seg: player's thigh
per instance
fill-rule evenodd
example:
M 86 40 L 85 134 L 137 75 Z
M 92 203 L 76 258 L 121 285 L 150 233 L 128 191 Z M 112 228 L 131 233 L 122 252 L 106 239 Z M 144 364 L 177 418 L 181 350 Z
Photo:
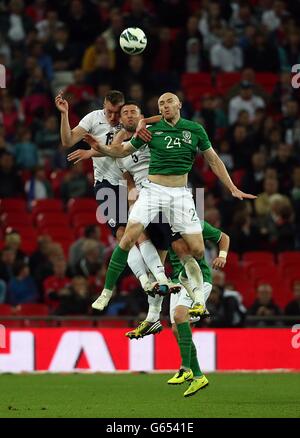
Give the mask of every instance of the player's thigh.
M 180 233 L 175 233 L 177 234 L 173 237 L 176 237 L 176 240 L 172 239 L 172 243 L 171 245 L 173 250 L 180 259 L 183 259 L 185 256 L 190 255 L 190 250 L 187 244 L 183 238 L 178 234 Z
M 137 241 L 141 233 L 143 232 L 144 228 L 143 224 L 138 222 L 133 221 L 129 221 L 127 225 L 123 236 L 121 239 L 120 243 L 120 247 L 125 250 L 129 250 Z
M 190 254 L 197 259 L 200 259 L 204 257 L 204 253 L 205 249 L 204 244 L 203 237 L 201 232 L 197 233 L 187 234 L 182 234 L 182 237 L 188 246 Z
M 182 285 L 181 291 L 177 294 L 171 294 L 170 297 L 170 320 L 172 324 L 176 323 L 175 318 L 176 309 L 179 307 L 183 307 L 187 309 L 187 315 L 188 313 L 188 309 L 192 307 L 193 303 L 193 301 L 184 287 Z
M 177 232 L 181 234 L 200 234 L 202 231 L 202 227 L 198 216 L 193 198 L 190 192 L 187 188 L 182 187 L 170 192 L 170 200 L 169 211 L 166 212 L 166 215 L 170 221 L 172 228 L 173 232 Z
M 159 205 L 159 197 L 155 190 L 151 189 L 151 185 L 145 185 L 140 192 L 139 197 L 132 207 L 129 216 L 128 221 L 139 222 L 143 224 L 145 229 L 148 225 L 158 213 L 160 208 Z

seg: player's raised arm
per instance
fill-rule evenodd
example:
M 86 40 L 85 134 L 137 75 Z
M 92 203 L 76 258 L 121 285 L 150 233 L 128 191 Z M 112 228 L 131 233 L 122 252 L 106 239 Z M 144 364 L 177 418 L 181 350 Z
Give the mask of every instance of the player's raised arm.
M 75 128 L 71 130 L 69 123 L 68 113 L 69 107 L 67 100 L 63 98 L 63 93 L 61 92 L 55 97 L 55 103 L 57 108 L 61 114 L 61 125 L 60 130 L 61 136 L 61 140 L 63 147 L 68 148 L 79 142 L 87 131 L 79 125 L 75 127 Z
M 221 237 L 218 243 L 219 251 L 219 252 L 218 256 L 214 259 L 212 263 L 212 267 L 215 269 L 220 269 L 224 268 L 225 264 L 226 264 L 227 256 L 229 250 L 230 240 L 229 236 L 226 233 L 222 232 Z
M 112 145 L 108 146 L 100 144 L 96 138 L 90 134 L 85 134 L 83 138 L 85 142 L 87 142 L 92 148 L 98 152 L 100 152 L 105 156 L 109 156 L 115 158 L 122 158 L 127 156 L 133 153 L 136 149 L 132 146 L 130 142 L 124 143 L 113 143 Z
M 210 166 L 212 170 L 215 174 L 228 189 L 232 194 L 232 196 L 237 198 L 241 200 L 246 199 L 253 199 L 257 198 L 257 196 L 250 194 L 245 193 L 238 189 L 234 184 L 230 177 L 226 168 L 224 164 L 212 147 L 211 147 L 203 151 L 204 157 Z
M 87 150 L 79 149 L 75 151 L 69 154 L 68 153 L 67 160 L 70 161 L 74 161 L 74 165 L 81 161 L 83 161 L 94 157 L 103 157 L 104 155 L 100 152 L 98 152 L 93 149 Z
M 162 116 L 160 115 L 155 115 L 157 116 L 153 116 L 146 118 L 141 119 L 138 124 L 136 131 L 136 135 L 140 138 L 145 142 L 149 142 L 151 140 L 152 136 L 148 129 L 146 127 L 147 125 L 151 125 L 152 124 L 157 123 L 161 120 Z

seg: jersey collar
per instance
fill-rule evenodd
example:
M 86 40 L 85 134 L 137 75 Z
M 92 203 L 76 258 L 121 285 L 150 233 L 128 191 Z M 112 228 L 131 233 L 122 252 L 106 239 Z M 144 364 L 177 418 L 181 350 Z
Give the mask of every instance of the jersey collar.
M 182 120 L 181 116 L 175 125 L 172 125 L 169 123 L 164 119 L 162 119 L 165 124 L 169 127 L 173 128 L 177 128 L 180 124 Z

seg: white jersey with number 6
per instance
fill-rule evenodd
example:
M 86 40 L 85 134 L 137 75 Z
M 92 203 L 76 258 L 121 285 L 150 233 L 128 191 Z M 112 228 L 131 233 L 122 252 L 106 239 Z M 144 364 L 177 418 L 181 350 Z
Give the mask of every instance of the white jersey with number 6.
M 120 125 L 112 127 L 106 119 L 104 109 L 100 110 L 96 110 L 89 113 L 79 121 L 79 126 L 86 130 L 89 133 L 93 135 L 103 144 L 107 145 L 112 143 L 114 135 L 121 129 Z M 108 157 L 93 157 L 94 177 L 94 181 L 101 181 L 104 179 L 108 181 L 113 185 L 119 185 L 121 180 L 123 179 L 122 174 L 114 158 Z

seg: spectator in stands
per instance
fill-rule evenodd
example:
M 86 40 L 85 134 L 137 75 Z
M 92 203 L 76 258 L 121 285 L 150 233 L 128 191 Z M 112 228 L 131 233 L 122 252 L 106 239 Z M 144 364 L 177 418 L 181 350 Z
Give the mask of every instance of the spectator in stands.
M 131 0 L 130 5 L 130 10 L 129 14 L 125 18 L 126 27 L 139 27 L 143 29 L 147 33 L 151 33 L 155 24 L 154 18 L 151 13 L 151 12 L 147 6 L 147 3 L 142 0 Z
M 16 261 L 16 251 L 8 247 L 4 248 L 1 252 L 0 259 L 0 278 L 7 283 L 10 281 L 13 276 L 13 267 Z
M 20 131 L 19 139 L 15 145 L 15 155 L 16 165 L 21 169 L 33 169 L 38 163 L 38 153 L 36 144 L 32 142 L 32 137 L 30 129 L 24 126 Z
M 262 15 L 262 22 L 270 32 L 273 32 L 279 29 L 282 23 L 282 19 L 286 17 L 288 14 L 286 10 L 285 2 L 281 0 L 275 0 L 271 6 L 271 8 L 264 11 Z
M 252 13 L 250 4 L 245 3 L 241 3 L 233 12 L 232 16 L 229 23 L 230 26 L 235 32 L 238 36 L 242 36 L 246 33 L 246 29 L 250 26 L 255 29 L 258 23 L 255 17 Z
M 76 240 L 70 247 L 69 252 L 68 262 L 71 269 L 73 271 L 84 256 L 83 248 L 84 244 L 87 240 L 92 240 L 98 243 L 99 247 L 99 251 L 103 252 L 103 247 L 101 243 L 100 244 L 101 232 L 100 227 L 96 225 L 89 225 L 85 227 L 84 236 Z
M 90 304 L 89 292 L 88 283 L 86 279 L 82 276 L 77 276 L 72 279 L 70 286 L 65 288 L 61 289 L 58 295 L 60 303 L 58 307 L 55 312 L 56 315 L 87 315 L 89 310 Z
M 238 115 L 241 110 L 246 110 L 249 114 L 251 122 L 253 121 L 256 109 L 265 107 L 265 103 L 262 98 L 258 96 L 253 94 L 253 84 L 243 80 L 240 84 L 240 92 L 238 96 L 232 98 L 229 103 L 229 123 L 232 124 L 236 122 Z
M 270 160 L 270 166 L 276 169 L 279 181 L 280 192 L 284 193 L 288 193 L 290 190 L 292 182 L 291 178 L 293 169 L 295 164 L 299 164 L 299 159 L 293 156 L 293 147 L 290 145 L 284 143 L 280 143 L 276 152 L 276 156 Z
M 77 56 L 75 47 L 69 41 L 69 32 L 67 28 L 61 25 L 57 30 L 53 36 L 53 41 L 50 41 L 46 50 L 52 58 L 54 72 L 70 71 L 75 67 L 76 63 Z
M 59 20 L 58 16 L 57 11 L 51 9 L 46 12 L 46 15 L 44 19 L 39 21 L 40 22 L 36 23 L 36 28 L 38 32 L 38 40 L 42 42 L 43 43 L 48 43 L 59 28 L 63 27 L 63 22 Z
M 50 56 L 45 52 L 44 47 L 42 43 L 38 41 L 37 41 L 35 42 L 34 42 L 30 50 L 30 52 L 31 56 L 35 57 L 37 60 L 39 66 L 42 70 L 44 75 L 47 79 L 48 81 L 52 81 L 53 79 L 53 69 L 52 60 Z
M 247 251 L 259 250 L 259 232 L 249 212 L 245 209 L 236 212 L 233 217 L 230 235 L 231 237 L 231 247 L 232 251 L 242 254 Z
M 298 30 L 291 30 L 287 36 L 287 42 L 281 47 L 279 47 L 279 53 L 281 69 L 282 71 L 291 72 L 292 66 L 300 63 L 300 35 Z
M 84 173 L 83 170 L 82 161 L 71 167 L 68 173 L 65 177 L 61 187 L 61 196 L 66 203 L 70 198 L 87 197 L 91 191 L 89 187 L 89 182 L 87 177 Z
M 72 0 L 68 2 L 66 10 L 64 10 L 64 21 L 70 33 L 70 40 L 75 43 L 76 48 L 79 52 L 80 56 L 82 57 L 84 49 L 86 45 L 92 42 L 96 35 L 99 28 L 99 16 L 96 9 L 96 6 L 90 2 L 84 2 L 80 0 Z
M 278 81 L 275 85 L 271 98 L 271 102 L 275 109 L 277 113 L 285 112 L 287 103 L 291 100 L 297 99 L 296 89 L 293 88 L 291 81 L 291 68 L 287 71 L 280 72 L 280 76 Z
M 0 304 L 3 304 L 6 300 L 6 292 L 7 286 L 4 280 L 0 279 Z
M 233 170 L 234 166 L 234 162 L 233 155 L 232 155 L 229 142 L 226 140 L 222 140 L 219 147 L 219 156 L 225 165 L 228 170 Z
M 236 124 L 233 130 L 232 138 L 230 142 L 232 155 L 233 156 L 234 166 L 235 169 L 241 169 L 246 167 L 250 160 L 251 156 L 254 151 L 254 146 L 252 142 L 250 137 L 247 132 L 247 129 L 244 125 Z
M 173 64 L 175 70 L 183 71 L 182 66 L 186 67 L 182 63 L 183 60 L 186 60 L 187 56 L 188 42 L 191 39 L 197 39 L 201 45 L 199 45 L 202 49 L 202 43 L 203 39 L 201 34 L 198 28 L 198 18 L 195 16 L 190 16 L 187 20 L 185 29 L 184 29 L 177 34 L 176 39 L 174 43 L 174 47 Z M 177 55 L 180 53 L 180 56 Z
M 143 112 L 144 112 L 145 101 L 144 96 L 144 89 L 141 83 L 132 83 L 129 88 L 128 92 L 128 96 L 129 100 L 136 102 Z
M 293 316 L 298 317 L 294 320 L 289 320 L 287 323 L 288 326 L 299 323 L 300 315 L 300 281 L 296 280 L 293 284 L 293 289 L 294 299 L 288 303 L 286 307 L 285 308 L 285 315 L 289 316 Z
M 220 43 L 223 31 L 226 29 L 227 24 L 222 15 L 221 6 L 217 0 L 212 0 L 214 1 L 207 2 L 206 7 L 201 16 L 198 27 L 203 37 L 204 41 L 204 47 L 208 50 L 214 45 Z
M 33 170 L 32 175 L 29 180 L 25 184 L 25 190 L 29 204 L 30 205 L 33 200 L 44 199 L 53 197 L 53 192 L 45 171 L 44 167 L 40 166 Z
M 54 261 L 53 266 L 53 274 L 45 279 L 43 283 L 44 295 L 44 302 L 49 306 L 51 313 L 57 309 L 59 304 L 59 297 L 62 289 L 70 286 L 71 281 L 67 274 L 67 265 L 64 259 L 60 258 Z
M 275 194 L 278 194 L 279 187 L 279 183 L 277 179 L 276 178 L 272 178 L 268 177 L 270 178 L 265 178 L 263 182 L 263 192 L 259 193 L 259 194 L 258 198 L 254 202 L 256 214 L 261 217 L 266 215 L 270 213 L 270 197 Z
M 265 153 L 261 152 L 257 152 L 252 155 L 251 160 L 251 167 L 246 172 L 243 178 L 242 185 L 243 190 L 249 193 L 262 193 L 263 189 L 263 184 L 266 166 L 266 157 Z
M 17 172 L 14 165 L 15 165 L 13 155 L 6 151 L 2 151 L 0 155 L 0 198 L 17 198 L 23 196 L 24 191 L 23 190 L 23 185 L 22 181 Z
M 18 122 L 22 121 L 22 115 L 17 106 L 17 101 L 13 99 L 9 94 L 3 94 L 2 97 L 0 109 L 1 123 L 4 127 L 5 131 L 5 136 L 6 140 L 13 140 L 15 135 L 15 128 Z
M 1 26 L 2 32 L 7 35 L 7 36 L 11 44 L 20 44 L 24 43 L 26 38 L 26 34 L 33 29 L 33 24 L 31 20 L 25 13 L 24 8 L 24 4 L 23 0 L 10 0 L 8 7 L 8 13 L 6 14 L 2 13 Z
M 108 55 L 108 67 L 110 71 L 114 69 L 115 63 L 115 55 L 113 50 L 108 50 L 106 41 L 103 36 L 98 36 L 95 40 L 93 44 L 86 48 L 83 58 L 82 63 L 82 68 L 85 74 L 89 74 L 92 73 L 99 68 L 98 59 L 103 55 Z
M 38 294 L 36 285 L 33 278 L 30 275 L 29 266 L 25 263 L 21 261 L 15 263 L 13 270 L 14 275 L 8 284 L 8 301 L 10 305 L 16 306 L 20 304 L 29 303 L 33 303 L 37 302 L 38 298 Z
M 221 43 L 213 45 L 210 51 L 210 57 L 211 65 L 216 71 L 231 72 L 239 70 L 243 67 L 243 54 L 240 48 L 236 44 L 235 35 L 232 30 L 227 30 L 224 34 L 224 36 Z
M 73 83 L 69 85 L 65 91 L 67 93 L 73 94 L 76 103 L 78 103 L 91 100 L 94 96 L 94 91 L 92 87 L 86 83 L 86 80 L 84 71 L 80 69 L 76 69 L 73 74 Z
M 254 39 L 254 43 L 244 49 L 244 66 L 249 67 L 258 72 L 270 72 L 274 73 L 279 72 L 280 68 L 280 64 L 278 52 L 277 48 L 272 44 L 268 42 L 266 36 L 261 32 L 257 32 L 257 33 Z
M 59 127 L 58 125 L 57 118 L 53 115 L 49 115 L 51 116 L 47 117 L 44 123 L 41 127 L 36 133 L 35 138 L 35 142 L 38 146 L 40 152 L 42 156 L 45 150 L 47 156 L 52 156 L 60 143 Z
M 83 256 L 77 264 L 75 268 L 75 272 L 76 274 L 85 276 L 87 278 L 90 276 L 95 275 L 101 267 L 103 262 L 104 252 L 104 247 L 98 242 L 94 240 L 90 239 L 86 239 L 83 243 L 82 248 Z
M 271 285 L 267 283 L 261 283 L 257 288 L 256 293 L 257 291 L 257 297 L 252 306 L 248 310 L 248 314 L 251 315 L 261 317 L 261 320 L 257 321 L 255 325 L 258 326 L 272 326 L 277 324 L 273 321 L 264 320 L 264 317 L 273 316 L 278 316 L 282 314 L 281 310 L 278 306 L 274 301 L 272 297 L 273 289 Z
M 45 234 L 40 234 L 38 237 L 37 246 L 37 250 L 31 255 L 29 263 L 31 275 L 35 276 L 35 271 L 42 265 L 48 262 L 48 257 L 50 249 L 50 245 L 52 244 L 52 239 L 49 235 Z
M 241 312 L 238 301 L 235 295 L 230 293 L 230 291 L 226 291 L 221 287 L 214 285 L 212 289 L 211 293 L 207 301 L 207 309 L 213 317 L 205 320 L 204 321 L 204 326 L 221 328 L 222 327 L 242 327 L 244 323 L 244 312 Z
M 289 144 L 293 144 L 296 139 L 295 133 L 299 131 L 299 104 L 297 100 L 293 98 L 286 100 L 284 108 L 285 114 L 281 122 L 281 124 L 284 141 Z
M 26 255 L 20 248 L 21 248 L 22 240 L 20 235 L 17 231 L 10 228 L 6 229 L 6 233 L 4 241 L 4 248 L 6 249 L 10 249 L 15 252 L 16 261 L 23 261 L 23 262 L 27 260 L 27 256 Z

